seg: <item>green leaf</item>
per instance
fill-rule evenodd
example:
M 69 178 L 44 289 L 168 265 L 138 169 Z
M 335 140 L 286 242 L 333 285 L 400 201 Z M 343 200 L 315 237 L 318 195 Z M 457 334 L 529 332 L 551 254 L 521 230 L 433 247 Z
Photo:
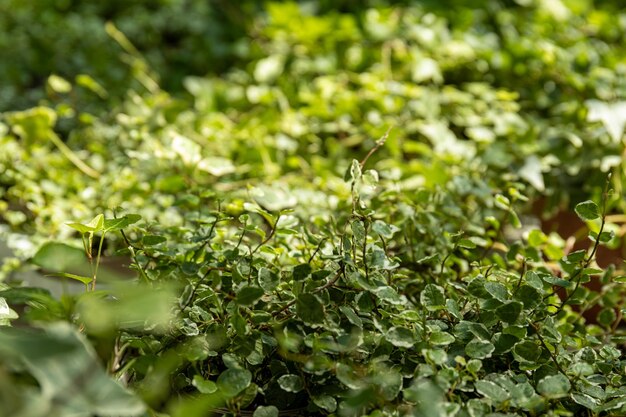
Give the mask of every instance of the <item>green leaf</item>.
M 483 276 L 478 276 L 472 280 L 468 285 L 467 289 L 470 294 L 478 298 L 485 299 L 491 298 L 493 296 L 487 291 L 486 286 L 487 282 Z
M 322 409 L 330 413 L 332 413 L 336 410 L 337 406 L 337 402 L 335 398 L 329 395 L 323 395 L 317 396 L 312 397 L 313 403 Z
M 462 318 L 462 314 L 456 301 L 451 299 L 447 299 L 446 302 L 446 306 L 448 313 L 449 313 L 455 318 L 459 320 L 463 319 Z
M 503 302 L 508 299 L 508 292 L 505 286 L 498 282 L 493 282 L 489 281 L 485 283 L 485 290 L 494 298 L 498 300 Z
M 519 288 L 515 294 L 514 298 L 524 304 L 524 308 L 531 309 L 538 305 L 541 301 L 541 293 L 535 288 L 526 284 L 522 284 Z
M 10 325 L 10 321 L 18 318 L 18 314 L 13 310 L 9 306 L 4 298 L 0 296 L 0 326 L 6 326 Z
M 349 388 L 355 390 L 361 389 L 365 382 L 361 376 L 357 374 L 353 368 L 349 365 L 342 363 L 338 363 L 336 366 L 336 376 L 338 380 Z
M 93 280 L 94 279 L 90 277 L 86 277 L 69 273 L 57 273 L 53 274 L 48 274 L 48 276 L 55 277 L 67 278 L 75 280 L 80 282 L 86 285 L 90 284 Z
M 104 221 L 104 216 L 101 214 L 99 214 L 93 218 L 90 222 L 86 224 L 86 227 L 90 229 L 90 231 L 94 232 L 98 232 L 102 230 L 103 229 Z
M 106 232 L 120 230 L 125 228 L 128 226 L 137 222 L 141 219 L 141 216 L 137 214 L 128 214 L 120 218 L 106 219 L 104 221 L 103 227 Z
M 571 263 L 577 263 L 582 261 L 585 259 L 587 252 L 586 250 L 580 250 L 569 253 L 566 257 L 565 255 L 564 259 L 568 262 Z
M 554 276 L 549 275 L 545 274 L 547 275 L 542 275 L 542 279 L 549 284 L 561 287 L 568 288 L 572 287 L 572 283 L 571 282 Z
M 167 240 L 165 237 L 157 235 L 144 235 L 142 238 L 142 244 L 145 246 L 153 246 L 166 242 Z
M 358 246 L 362 245 L 365 242 L 366 238 L 366 231 L 362 221 L 356 220 L 351 223 L 351 227 L 355 241 L 355 244 Z
M 309 263 L 304 263 L 294 267 L 293 272 L 293 279 L 296 281 L 301 281 L 303 280 L 311 274 L 312 268 Z
M 599 209 L 596 203 L 590 200 L 588 200 L 575 205 L 575 211 L 578 217 L 585 221 L 589 221 L 594 220 L 600 217 Z
M 359 161 L 355 159 L 353 159 L 351 164 L 347 170 L 344 176 L 344 181 L 348 182 L 352 182 L 360 179 L 362 174 L 361 173 L 361 169 Z
M 210 380 L 206 380 L 200 375 L 195 375 L 192 381 L 192 385 L 196 387 L 200 393 L 205 394 L 211 394 L 217 391 L 218 387 L 216 383 Z
M 374 288 L 370 291 L 375 295 L 381 300 L 389 303 L 395 305 L 400 305 L 404 304 L 404 301 L 399 295 L 395 289 L 389 286 L 382 286 Z
M 61 77 L 52 73 L 48 78 L 47 83 L 48 85 L 54 92 L 62 94 L 69 93 L 72 89 L 72 85 L 68 81 Z
M 358 316 L 352 308 L 348 306 L 340 306 L 339 308 L 340 310 L 346 317 L 350 323 L 360 328 L 364 327 L 363 326 L 363 322 L 362 319 Z
M 403 378 L 401 373 L 396 369 L 384 367 L 380 367 L 383 369 L 378 370 L 378 368 L 376 373 L 379 377 L 376 382 L 379 387 L 380 385 L 381 392 L 386 401 L 390 401 L 394 400 L 400 392 L 402 388 L 403 384 Z
M 257 280 L 260 287 L 267 292 L 270 292 L 275 290 L 279 283 L 279 276 L 272 271 L 264 267 L 259 268 Z
M 515 336 L 510 334 L 500 333 L 496 333 L 493 338 L 493 343 L 495 347 L 495 353 L 498 355 L 508 351 L 520 340 Z
M 278 379 L 278 383 L 283 390 L 289 392 L 297 393 L 304 389 L 304 383 L 301 377 L 297 375 L 291 374 L 287 374 L 282 376 Z
M 420 295 L 420 300 L 422 305 L 429 311 L 435 311 L 445 309 L 445 299 L 444 292 L 443 288 L 437 285 L 433 284 L 427 284 L 424 289 Z
M 39 406 L 57 410 L 57 415 L 113 415 L 123 417 L 142 416 L 146 408 L 139 399 L 112 379 L 102 367 L 93 348 L 87 339 L 67 323 L 59 322 L 46 325 L 40 330 L 22 328 L 0 327 L 0 355 L 8 361 L 12 361 L 27 370 L 37 381 L 44 395 Z
M 282 210 L 296 206 L 298 202 L 295 196 L 290 192 L 280 188 L 265 186 L 258 186 L 260 187 L 255 187 L 250 190 L 250 194 L 260 207 L 269 212 L 278 212 Z
M 514 323 L 519 316 L 523 308 L 523 304 L 519 302 L 513 301 L 509 301 L 498 307 L 495 311 L 496 316 L 501 320 L 506 323 Z
M 491 357 L 492 353 L 495 349 L 494 345 L 488 341 L 475 338 L 468 343 L 465 348 L 465 353 L 470 357 L 476 359 L 482 359 Z
M 413 331 L 407 328 L 403 327 L 393 327 L 386 333 L 386 339 L 392 344 L 397 347 L 405 348 L 409 348 L 413 346 L 416 342 L 416 337 Z
M 454 336 L 446 332 L 441 331 L 437 331 L 430 334 L 429 339 L 428 339 L 431 344 L 436 345 L 447 345 L 453 343 L 455 340 Z
M 385 239 L 390 239 L 400 230 L 397 226 L 388 224 L 377 219 L 372 225 L 372 230 L 381 236 Z
M 109 96 L 107 90 L 91 77 L 85 74 L 80 74 L 75 77 L 76 84 L 89 90 L 97 94 L 100 98 L 105 99 Z
M 555 374 L 557 375 L 548 376 L 540 380 L 537 386 L 537 391 L 543 396 L 552 399 L 557 398 L 561 398 L 567 396 L 571 388 L 571 385 L 567 377 L 561 374 Z
M 277 407 L 271 405 L 269 406 L 261 406 L 257 407 L 252 416 L 253 417 L 278 417 L 279 415 L 279 411 Z
M 247 306 L 252 305 L 262 297 L 265 293 L 263 289 L 255 286 L 247 286 L 240 289 L 237 294 L 236 299 L 237 304 Z
M 63 243 L 53 242 L 48 242 L 41 247 L 33 257 L 32 262 L 36 265 L 42 268 L 50 271 L 61 272 L 87 266 L 86 261 L 86 257 L 83 250 L 68 245 Z
M 296 303 L 296 313 L 302 321 L 308 324 L 320 324 L 324 322 L 325 315 L 323 306 L 317 298 L 317 297 L 309 293 L 303 293 L 298 296 Z
M 533 341 L 529 340 L 523 340 L 516 344 L 512 351 L 523 361 L 534 363 L 541 355 L 541 350 L 539 346 Z
M 610 327 L 615 321 L 617 318 L 614 308 L 605 307 L 598 313 L 597 318 L 598 323 L 606 327 Z
M 222 393 L 227 397 L 233 397 L 245 390 L 251 383 L 252 379 L 252 374 L 247 369 L 237 368 L 228 368 L 220 374 L 217 380 L 217 385 Z
M 456 245 L 459 247 L 468 249 L 472 249 L 476 248 L 476 245 L 472 240 L 468 239 L 462 239 L 458 241 Z
M 591 410 L 594 412 L 598 412 L 601 404 L 599 400 L 592 397 L 586 394 L 576 393 L 572 393 L 571 396 L 572 400 L 578 404 Z
M 29 142 L 34 142 L 40 140 L 45 140 L 49 137 L 52 127 L 56 124 L 57 114 L 54 110 L 48 107 L 40 106 L 23 111 L 10 113 L 7 118 L 16 134 Z
M 504 402 L 509 399 L 509 393 L 498 385 L 490 381 L 483 380 L 479 380 L 474 383 L 477 392 L 493 401 L 496 404 L 500 404 Z

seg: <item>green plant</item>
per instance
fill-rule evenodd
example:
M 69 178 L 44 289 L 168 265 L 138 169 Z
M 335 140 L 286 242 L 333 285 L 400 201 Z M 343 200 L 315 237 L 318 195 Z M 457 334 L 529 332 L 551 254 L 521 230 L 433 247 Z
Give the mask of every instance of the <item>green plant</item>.
M 452 11 L 432 3 L 366 6 L 345 2 L 335 11 L 326 3 L 271 2 L 244 17 L 249 44 L 245 51 L 227 51 L 241 64 L 220 74 L 184 78 L 185 94 L 163 90 L 181 77 L 154 63 L 150 45 L 136 41 L 146 22 L 101 25 L 123 50 L 129 78 L 107 97 L 108 83 L 62 71 L 45 75 L 49 97 L 34 108 L 0 115 L 0 231 L 17 253 L 3 264 L 0 281 L 0 413 L 33 417 L 58 415 L 199 416 L 210 414 L 273 416 L 288 414 L 355 416 L 621 415 L 626 413 L 623 346 L 624 279 L 621 265 L 600 268 L 594 260 L 599 246 L 619 246 L 622 179 L 623 123 L 617 116 L 622 93 L 620 16 L 607 5 L 581 2 L 487 2 L 487 6 L 465 1 Z M 590 230 L 591 248 L 576 252 L 558 235 L 529 226 L 526 208 L 545 196 L 556 207 L 583 200 L 572 208 Z M 87 291 L 64 291 L 58 296 L 23 281 L 27 268 L 85 284 Z M 184 3 L 173 2 L 145 13 L 156 21 Z M 101 264 L 115 258 L 125 274 L 105 274 Z M 83 89 L 91 91 L 85 107 L 72 96 Z M 124 15 L 127 5 L 111 11 Z

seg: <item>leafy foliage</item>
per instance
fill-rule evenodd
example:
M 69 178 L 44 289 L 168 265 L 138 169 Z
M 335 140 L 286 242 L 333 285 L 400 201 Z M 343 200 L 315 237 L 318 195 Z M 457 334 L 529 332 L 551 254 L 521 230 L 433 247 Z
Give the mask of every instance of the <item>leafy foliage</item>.
M 94 53 L 101 41 L 112 68 L 86 57 L 87 65 L 34 66 L 46 76 L 49 97 L 33 108 L 3 113 L 0 125 L 0 210 L 3 232 L 18 257 L 5 260 L 0 286 L 0 402 L 11 415 L 132 415 L 203 416 L 207 413 L 262 416 L 290 414 L 352 416 L 622 415 L 626 412 L 623 347 L 624 279 L 618 265 L 601 268 L 594 260 L 599 246 L 619 244 L 621 237 L 623 124 L 618 117 L 623 90 L 620 16 L 607 4 L 594 8 L 586 2 L 488 2 L 480 8 L 468 1 L 451 11 L 434 4 L 357 6 L 346 0 L 336 11 L 326 3 L 244 2 L 233 8 L 246 13 L 236 30 L 249 35 L 250 42 L 222 52 L 238 66 L 211 68 L 193 52 L 224 34 L 202 35 L 208 18 L 218 31 L 233 27 L 208 2 L 161 2 L 154 9 L 137 2 L 131 22 L 127 5 L 81 5 L 78 10 L 98 29 L 76 56 Z M 526 209 L 543 194 L 554 204 L 583 201 L 571 209 L 589 226 L 590 249 L 574 251 L 560 236 L 528 226 Z M 155 51 L 150 35 L 176 29 L 185 13 L 170 13 L 186 5 L 195 13 L 177 38 L 184 47 L 162 53 L 181 54 L 181 65 L 171 65 Z M 23 272 L 30 267 L 85 286 L 57 295 L 21 282 Z M 0 17 L 0 27 L 12 19 L 27 19 L 35 5 L 27 2 Z M 124 273 L 105 273 L 103 263 L 115 255 L 122 258 Z M 52 22 L 70 17 L 57 12 L 60 4 L 44 4 Z M 113 59 L 115 48 L 123 48 L 127 68 Z M 81 39 L 89 24 L 66 35 Z M 175 91 L 184 72 L 185 95 Z M 91 91 L 84 97 L 72 97 L 78 88 Z M 113 40 L 96 39 L 104 30 Z M 586 322 L 593 309 L 596 323 Z M 11 81 L 15 89 L 29 84 Z

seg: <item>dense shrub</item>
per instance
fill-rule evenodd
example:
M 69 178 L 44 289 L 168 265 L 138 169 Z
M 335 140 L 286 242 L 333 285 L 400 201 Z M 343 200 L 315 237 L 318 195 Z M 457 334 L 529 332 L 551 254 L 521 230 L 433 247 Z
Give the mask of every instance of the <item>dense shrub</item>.
M 594 260 L 599 246 L 619 247 L 622 238 L 623 70 L 623 15 L 607 4 L 584 2 L 460 2 L 453 10 L 436 3 L 355 2 L 246 2 L 227 7 L 221 2 L 172 2 L 108 3 L 18 2 L 0 16 L 11 46 L 28 52 L 5 64 L 10 106 L 0 119 L 0 228 L 16 256 L 4 260 L 0 281 L 0 402 L 6 415 L 148 415 L 199 416 L 212 414 L 380 416 L 587 415 L 620 415 L 626 412 L 623 347 L 624 280 L 620 265 L 600 268 Z M 537 228 L 528 210 L 541 199 L 548 207 L 574 211 L 589 230 L 589 250 L 573 251 L 571 240 Z M 23 281 L 32 268 L 79 287 L 58 295 Z M 23 26 L 37 10 L 46 10 L 38 27 Z M 79 22 L 57 38 L 58 22 Z M 34 91 L 21 102 L 12 99 L 26 91 Z

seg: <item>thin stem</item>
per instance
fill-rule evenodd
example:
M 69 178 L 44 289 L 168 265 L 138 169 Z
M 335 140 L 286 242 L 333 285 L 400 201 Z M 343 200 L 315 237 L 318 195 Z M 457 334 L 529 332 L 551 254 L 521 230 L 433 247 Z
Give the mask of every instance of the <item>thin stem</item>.
M 276 221 L 272 227 L 271 228 L 270 232 L 265 239 L 261 242 L 259 244 L 256 248 L 252 250 L 250 254 L 251 256 L 259 250 L 262 246 L 266 244 L 271 240 L 275 233 L 277 228 L 278 223 L 281 217 L 280 212 L 277 216 Z
M 558 371 L 561 373 L 569 380 L 569 378 L 561 366 L 558 362 L 557 358 L 554 353 L 550 350 L 542 336 L 540 332 L 540 328 L 534 323 L 531 322 L 530 324 L 535 330 L 539 340 L 542 345 L 548 352 L 550 356 Z
M 96 281 L 99 267 L 100 263 L 102 250 L 106 232 L 103 232 L 100 238 L 98 250 L 97 254 L 95 268 L 92 283 L 92 291 L 96 290 L 95 289 Z
M 527 267 L 526 260 L 527 259 L 523 259 L 522 264 L 522 268 L 520 272 L 519 278 L 515 288 L 513 292 L 513 295 L 515 295 L 519 289 L 521 285 L 523 278 L 524 275 L 526 271 L 526 265 Z
M 574 279 L 576 279 L 575 287 L 562 301 L 556 312 L 552 313 L 552 317 L 560 312 L 575 293 L 579 287 L 582 279 L 582 272 L 587 268 L 588 268 L 594 258 L 599 246 L 602 233 L 603 233 L 606 221 L 606 214 L 608 194 L 608 189 L 610 182 L 610 173 L 606 181 L 605 188 L 602 195 L 602 202 L 601 225 L 594 241 L 594 244 L 591 253 L 585 258 L 583 263 L 580 268 L 579 267 L 570 279 L 570 283 Z
M 51 141 L 71 163 L 75 165 L 79 170 L 90 177 L 95 179 L 99 178 L 100 174 L 95 170 L 89 166 L 84 162 L 58 137 L 56 133 L 50 132 L 48 136 Z
M 311 255 L 309 258 L 307 263 L 311 263 L 314 258 L 320 250 L 322 245 L 328 238 L 323 238 L 318 244 L 315 250 Z
M 129 240 L 124 231 L 120 229 L 120 232 L 127 247 L 131 254 L 133 261 L 137 266 L 140 272 L 140 274 L 146 283 L 150 282 L 149 278 L 140 263 L 137 257 L 135 250 L 140 250 L 140 248 L 135 247 Z
M 367 161 L 378 149 L 384 145 L 392 128 L 393 127 L 389 127 L 384 135 L 376 142 L 375 146 L 371 149 L 370 150 L 360 163 L 361 170 L 362 169 L 363 169 Z
M 339 279 L 342 273 L 342 268 L 335 273 L 332 279 L 322 286 L 317 288 L 310 293 L 315 294 L 320 292 L 334 285 Z M 279 310 L 272 314 L 273 317 L 277 316 L 291 307 L 297 302 L 297 298 L 288 303 Z

